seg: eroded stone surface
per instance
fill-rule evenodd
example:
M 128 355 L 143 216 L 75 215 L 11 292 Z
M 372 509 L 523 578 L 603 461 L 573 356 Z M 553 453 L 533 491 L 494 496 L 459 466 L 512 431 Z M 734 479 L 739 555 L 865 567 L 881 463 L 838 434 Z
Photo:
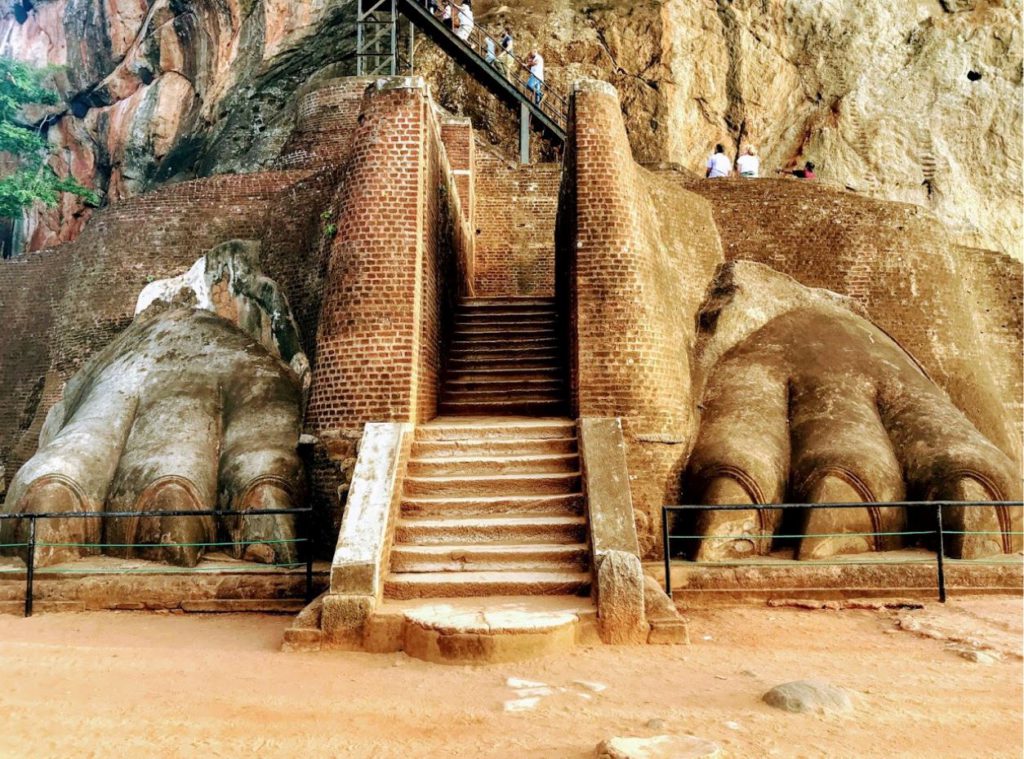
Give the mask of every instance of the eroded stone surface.
M 853 705 L 847 692 L 826 682 L 817 680 L 802 680 L 782 684 L 773 688 L 763 695 L 764 702 L 778 709 L 796 713 L 814 712 L 823 713 L 852 711 Z
M 595 752 L 596 759 L 718 759 L 723 756 L 721 748 L 715 743 L 691 736 L 658 735 L 650 738 L 634 737 L 616 737 L 608 739 L 599 744 Z

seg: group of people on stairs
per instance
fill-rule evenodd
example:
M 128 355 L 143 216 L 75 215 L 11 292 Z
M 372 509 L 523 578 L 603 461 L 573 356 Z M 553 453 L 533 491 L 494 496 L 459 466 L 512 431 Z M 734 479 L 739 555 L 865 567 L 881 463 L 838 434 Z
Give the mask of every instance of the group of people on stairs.
M 714 152 L 708 160 L 706 168 L 706 177 L 711 179 L 720 178 L 725 178 L 735 175 L 746 178 L 756 178 L 760 176 L 760 161 L 755 146 L 747 145 L 741 155 L 737 158 L 734 171 L 733 163 L 722 144 L 717 144 Z M 777 169 L 776 173 L 790 175 L 800 179 L 816 180 L 815 165 L 812 161 L 806 161 L 803 168 L 795 169 Z
M 482 32 L 485 61 L 501 73 L 507 80 L 520 81 L 513 75 L 520 66 L 528 71 L 529 76 L 525 86 L 532 93 L 535 105 L 540 105 L 544 98 L 544 59 L 538 50 L 531 51 L 525 63 L 521 63 L 513 56 L 514 40 L 509 30 L 505 29 L 500 36 L 500 41 L 487 32 Z M 470 37 L 475 25 L 472 4 L 472 0 L 444 0 L 441 4 L 436 0 L 424 0 L 427 9 L 441 20 L 459 39 L 470 45 Z

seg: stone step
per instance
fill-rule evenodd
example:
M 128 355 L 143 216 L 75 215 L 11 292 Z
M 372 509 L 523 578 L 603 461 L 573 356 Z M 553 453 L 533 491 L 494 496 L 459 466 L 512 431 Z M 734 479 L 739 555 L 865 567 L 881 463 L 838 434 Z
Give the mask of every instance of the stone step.
M 483 310 L 496 308 L 513 309 L 533 308 L 540 307 L 553 309 L 555 305 L 555 300 L 551 298 L 514 297 L 491 297 L 469 298 L 460 300 L 457 305 L 458 310 Z
M 495 440 L 545 440 L 576 436 L 576 424 L 572 419 L 558 417 L 542 418 L 521 417 L 517 418 L 490 419 L 485 417 L 473 418 L 449 418 L 440 417 L 416 428 L 416 441 L 472 441 Z
M 515 416 L 523 414 L 541 415 L 551 415 L 567 411 L 568 403 L 563 399 L 540 399 L 528 401 L 517 401 L 513 399 L 497 401 L 459 400 L 442 400 L 439 404 L 439 413 L 454 415 L 510 415 Z
M 545 572 L 532 571 L 528 572 L 392 573 L 386 578 L 384 593 L 387 598 L 398 599 L 436 597 L 502 596 L 515 595 L 585 595 L 590 593 L 590 574 L 585 572 Z
M 454 545 L 396 545 L 391 552 L 391 571 L 397 573 L 492 571 L 586 571 L 589 567 L 589 552 L 586 543 L 553 545 L 480 545 L 476 546 Z
M 589 597 L 557 595 L 459 597 L 385 598 L 367 622 L 364 632 L 367 650 L 383 653 L 403 651 L 409 656 L 440 664 L 474 665 L 515 662 L 567 652 L 577 644 L 594 645 L 599 641 L 595 606 Z
M 453 315 L 453 324 L 465 324 L 492 321 L 506 323 L 521 320 L 527 321 L 542 320 L 548 323 L 556 323 L 558 315 L 554 308 L 533 307 L 522 309 L 499 309 L 457 310 Z
M 576 436 L 567 436 L 562 438 L 522 439 L 495 440 L 491 439 L 471 440 L 415 440 L 411 453 L 414 458 L 477 456 L 523 455 L 537 455 L 575 453 L 578 449 Z
M 490 352 L 508 349 L 523 349 L 532 348 L 554 350 L 558 350 L 560 342 L 556 335 L 530 335 L 510 334 L 503 336 L 497 336 L 485 335 L 478 338 L 474 336 L 455 335 L 450 346 L 450 350 L 472 350 L 484 352 Z
M 517 362 L 522 360 L 556 362 L 562 353 L 557 345 L 543 345 L 539 346 L 506 344 L 483 347 L 456 345 L 451 346 L 448 352 L 449 361 L 465 361 L 476 360 L 484 362 L 491 362 L 497 360 L 507 360 L 511 362 Z
M 563 454 L 578 452 L 577 438 L 568 436 L 563 438 L 491 440 L 415 440 L 412 450 L 412 457 L 416 458 L 478 456 L 528 455 Z
M 470 338 L 489 339 L 505 339 L 511 336 L 527 338 L 534 337 L 539 338 L 560 337 L 555 324 L 551 319 L 539 319 L 533 320 L 499 320 L 456 322 L 453 332 L 453 338 L 457 340 Z
M 515 366 L 510 366 L 497 369 L 493 368 L 487 368 L 480 370 L 475 370 L 471 368 L 457 369 L 449 366 L 446 373 L 445 382 L 477 382 L 481 381 L 500 382 L 512 382 L 546 380 L 554 380 L 563 383 L 565 373 L 562 367 L 557 365 L 542 368 L 526 368 Z
M 402 499 L 401 512 L 404 517 L 421 517 L 445 519 L 484 516 L 521 516 L 525 514 L 552 516 L 582 515 L 584 507 L 583 496 L 579 493 L 563 494 L 478 497 L 408 497 Z
M 535 454 L 492 456 L 479 456 L 415 457 L 410 460 L 408 466 L 408 476 L 426 477 L 488 475 L 520 473 L 532 474 L 545 473 L 566 473 L 579 471 L 579 456 L 575 453 L 567 454 Z
M 561 402 L 566 401 L 566 393 L 559 388 L 551 388 L 540 390 L 536 390 L 528 388 L 500 388 L 494 389 L 472 390 L 460 388 L 447 388 L 442 394 L 441 402 L 462 404 L 469 403 L 500 403 L 504 405 L 510 403 L 534 405 L 538 403 Z
M 562 391 L 566 385 L 563 379 L 554 377 L 539 377 L 515 378 L 504 376 L 482 375 L 476 378 L 463 376 L 447 379 L 444 386 L 446 390 L 483 390 L 552 391 Z
M 471 359 L 457 358 L 450 358 L 448 364 L 448 371 L 459 374 L 465 373 L 488 374 L 496 375 L 506 369 L 513 368 L 536 371 L 556 372 L 561 376 L 564 372 L 557 358 L 545 359 L 540 359 L 516 357 L 496 357 L 484 359 L 476 358 Z
M 529 515 L 458 518 L 408 518 L 404 516 L 397 521 L 394 544 L 438 545 L 451 544 L 561 544 L 580 543 L 586 541 L 586 520 L 583 516 L 565 515 L 555 516 Z
M 580 476 L 579 472 L 558 472 L 560 473 L 520 474 L 427 477 L 407 476 L 404 482 L 404 496 L 490 496 L 560 494 L 577 492 L 579 488 Z

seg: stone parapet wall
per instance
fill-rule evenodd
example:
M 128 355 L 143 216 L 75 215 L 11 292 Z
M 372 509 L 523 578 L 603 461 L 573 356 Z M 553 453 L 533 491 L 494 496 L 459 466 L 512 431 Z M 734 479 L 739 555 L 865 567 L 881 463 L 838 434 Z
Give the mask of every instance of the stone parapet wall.
M 486 147 L 478 146 L 475 165 L 476 205 L 475 225 L 476 243 L 474 289 L 477 296 L 512 295 L 551 297 L 554 293 L 554 232 L 561 172 L 561 163 L 517 164 L 507 160 Z

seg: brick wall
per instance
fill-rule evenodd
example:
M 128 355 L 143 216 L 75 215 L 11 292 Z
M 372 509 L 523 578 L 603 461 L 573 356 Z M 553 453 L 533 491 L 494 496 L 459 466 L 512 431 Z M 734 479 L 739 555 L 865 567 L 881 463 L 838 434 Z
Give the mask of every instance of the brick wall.
M 8 483 L 24 459 L 23 439 L 31 428 L 43 396 L 44 380 L 50 360 L 46 344 L 53 320 L 54 306 L 63 296 L 70 255 L 66 245 L 61 250 L 33 253 L 0 262 L 0 310 L 4 327 L 0 339 L 0 385 L 3 389 L 3 400 L 0 404 L 0 465 L 6 465 L 6 478 Z
M 280 168 L 293 168 L 345 163 L 350 151 L 364 92 L 373 80 L 368 78 L 345 77 L 319 81 L 309 86 L 308 90 L 297 99 L 295 127 L 278 159 L 277 164 Z
M 1022 357 L 1024 353 L 1024 325 L 1021 320 L 1024 309 L 1024 272 L 1021 262 L 999 252 L 957 246 L 953 251 L 959 261 L 965 295 L 972 303 L 978 329 L 977 335 L 992 371 L 992 379 L 1003 402 L 1007 420 L 1015 426 L 1017 444 L 1024 448 L 1024 379 L 1022 369 Z
M 542 163 L 523 165 L 508 161 L 487 147 L 479 146 L 476 152 L 476 214 L 475 218 L 476 242 L 474 289 L 477 296 L 512 295 L 553 296 L 554 292 L 554 236 L 561 168 L 560 163 Z
M 461 208 L 441 137 L 441 128 L 421 80 L 394 80 L 370 90 L 365 98 L 349 166 L 335 206 L 338 230 L 329 255 L 317 344 L 319 353 L 308 417 L 309 427 L 318 431 L 346 428 L 369 421 L 421 421 L 434 416 L 439 376 L 444 294 L 456 291 L 457 258 L 464 258 L 472 238 L 465 232 Z

